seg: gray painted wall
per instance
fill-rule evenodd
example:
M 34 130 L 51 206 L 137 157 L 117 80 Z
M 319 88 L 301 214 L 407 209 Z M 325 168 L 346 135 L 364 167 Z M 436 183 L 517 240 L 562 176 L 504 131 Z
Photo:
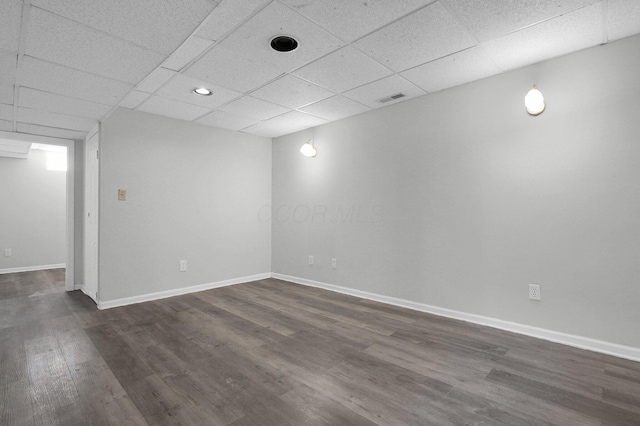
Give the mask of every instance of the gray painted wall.
M 140 112 L 118 109 L 102 125 L 100 147 L 100 207 L 99 284 L 100 300 L 105 302 L 123 298 L 271 272 L 271 222 L 259 219 L 260 208 L 271 203 L 271 139 L 264 138 L 208 127 Z M 127 201 L 117 201 L 117 189 L 127 190 Z M 188 260 L 188 272 L 179 272 L 179 260 Z
M 28 159 L 19 159 L 0 157 L 0 197 L 2 204 L 0 211 L 0 269 L 35 267 L 46 265 L 62 264 L 66 263 L 66 172 L 46 170 L 46 152 L 38 150 L 31 150 Z M 12 257 L 4 257 L 4 248 L 12 248 Z
M 273 222 L 272 267 L 275 272 L 480 315 L 636 347 L 640 347 L 640 308 L 640 78 L 640 37 L 633 37 L 326 125 L 273 140 Z M 527 116 L 523 104 L 524 95 L 535 82 L 547 99 L 547 110 L 538 117 Z M 297 150 L 312 135 L 319 152 L 315 159 L 304 158 Z M 528 300 L 528 283 L 541 284 L 542 302 Z M 330 258 L 338 258 L 338 270 L 331 269 Z M 308 255 L 315 255 L 315 266 L 307 265 Z

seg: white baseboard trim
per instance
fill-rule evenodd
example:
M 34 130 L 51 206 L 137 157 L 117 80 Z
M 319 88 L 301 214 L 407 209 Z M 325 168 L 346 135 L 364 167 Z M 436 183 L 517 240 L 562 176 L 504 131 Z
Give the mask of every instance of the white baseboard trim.
M 41 265 L 37 266 L 29 266 L 13 268 L 0 269 L 0 274 L 27 272 L 43 270 L 54 269 L 65 268 L 66 264 L 63 263 L 61 264 Z
M 640 348 L 632 347 L 599 340 L 526 325 L 498 319 L 439 307 L 411 301 L 339 286 L 287 275 L 272 273 L 272 277 L 278 279 L 308 286 L 317 287 L 336 292 L 393 305 L 450 318 L 461 320 L 542 339 L 553 342 L 640 362 Z
M 105 301 L 97 301 L 98 309 L 106 309 L 133 304 L 160 299 L 212 289 L 222 287 L 248 282 L 271 278 L 271 273 L 264 273 L 254 275 L 225 280 L 216 282 L 175 289 L 124 298 Z

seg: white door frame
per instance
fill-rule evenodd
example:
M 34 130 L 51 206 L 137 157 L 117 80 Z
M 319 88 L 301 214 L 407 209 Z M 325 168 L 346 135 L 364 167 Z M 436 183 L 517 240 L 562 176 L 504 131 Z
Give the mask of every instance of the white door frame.
M 97 303 L 99 302 L 99 258 L 98 254 L 99 246 L 99 160 L 100 124 L 91 129 L 85 138 L 84 147 L 84 204 L 83 208 L 84 228 L 83 254 L 84 266 L 83 270 L 84 272 L 82 291 Z
M 74 244 L 74 226 L 75 222 L 74 218 L 75 192 L 74 194 L 75 172 L 75 154 L 74 150 L 75 146 L 75 141 L 73 140 L 26 134 L 2 131 L 0 131 L 0 137 L 3 138 L 27 142 L 63 146 L 67 148 L 66 196 L 66 224 L 67 250 L 65 266 L 65 291 L 72 291 L 76 289 L 74 278 L 75 251 Z

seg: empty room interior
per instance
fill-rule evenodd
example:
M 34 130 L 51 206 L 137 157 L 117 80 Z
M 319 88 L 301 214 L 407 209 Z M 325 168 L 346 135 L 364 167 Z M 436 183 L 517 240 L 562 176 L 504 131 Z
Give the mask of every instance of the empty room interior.
M 640 3 L 636 0 L 154 0 L 110 1 L 1 0 L 0 9 L 0 425 L 640 425 Z

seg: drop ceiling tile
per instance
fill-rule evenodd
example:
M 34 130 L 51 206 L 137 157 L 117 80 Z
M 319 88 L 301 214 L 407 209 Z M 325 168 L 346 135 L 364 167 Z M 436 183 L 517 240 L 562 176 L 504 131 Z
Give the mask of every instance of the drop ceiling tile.
M 378 108 L 401 102 L 408 99 L 425 94 L 423 90 L 398 75 L 394 75 L 360 87 L 342 94 L 345 96 L 359 102 L 372 108 Z M 379 102 L 378 100 L 399 93 L 405 94 L 404 97 L 384 103 Z
M 195 34 L 196 36 L 208 39 L 214 41 L 218 40 L 227 33 L 232 30 L 254 12 L 259 10 L 272 0 L 234 0 L 232 1 L 221 1 L 215 9 L 198 29 Z
M 411 82 L 428 92 L 434 92 L 480 79 L 500 73 L 501 69 L 496 65 L 492 61 L 478 46 L 470 49 L 451 55 L 411 69 L 400 74 Z
M 614 40 L 640 33 L 640 2 L 637 0 L 608 0 L 608 36 L 609 40 Z
M 406 0 L 402 1 L 390 0 L 364 1 L 326 0 L 322 1 L 308 0 L 283 0 L 281 1 L 345 41 L 350 42 L 383 26 L 427 4 L 431 3 L 435 0 Z
M 319 118 L 308 115 L 298 111 L 292 111 L 288 113 L 243 129 L 242 132 L 273 138 L 292 133 L 309 128 L 327 123 L 327 121 Z
M 214 82 L 225 87 L 243 92 L 247 92 L 272 80 L 284 72 L 279 67 L 269 63 L 262 63 L 257 59 L 245 54 L 240 53 L 231 47 L 217 45 L 195 63 L 185 70 L 184 74 L 201 80 Z
M 30 57 L 25 56 L 22 69 L 21 84 L 23 86 L 109 105 L 115 105 L 133 88 L 130 84 L 87 73 Z
M 104 117 L 110 111 L 111 106 L 96 103 L 33 89 L 25 87 L 19 87 L 18 106 L 33 109 L 37 109 L 62 114 L 98 120 Z
M 466 27 L 481 41 L 492 39 L 540 22 L 553 18 L 591 4 L 597 0 L 539 0 L 533 1 L 511 0 L 496 0 L 480 2 L 476 0 L 445 0 L 452 10 L 461 20 Z
M 289 111 L 289 109 L 249 96 L 245 96 L 226 105 L 222 106 L 219 110 L 236 115 L 252 118 L 258 120 L 266 120 Z
M 163 67 L 166 68 L 177 71 L 181 70 L 181 69 L 198 56 L 214 43 L 210 40 L 192 36 L 181 46 L 163 63 Z
M 207 83 L 191 77 L 180 74 L 156 92 L 157 95 L 213 109 L 229 101 L 242 95 L 242 93 Z M 192 90 L 198 87 L 205 87 L 212 91 L 214 95 L 208 96 L 195 95 Z
M 17 61 L 17 54 L 13 53 L 7 52 L 0 50 L 0 85 L 11 86 L 15 84 L 16 71 Z
M 136 44 L 168 55 L 184 42 L 215 6 L 217 2 L 208 0 L 187 0 L 173 1 L 139 0 L 134 1 L 126 0 L 32 0 L 32 4 L 77 22 Z
M 60 114 L 39 110 L 19 107 L 18 112 L 17 121 L 24 123 L 34 124 L 43 126 L 63 128 L 78 131 L 88 131 L 97 124 L 98 121 L 90 119 Z
M 150 94 L 145 92 L 141 92 L 136 90 L 133 90 L 120 102 L 118 106 L 130 109 L 134 109 L 150 96 Z
M 600 3 L 596 4 L 525 29 L 481 44 L 485 51 L 501 69 L 507 70 L 521 67 L 575 51 L 601 44 L 603 39 L 603 28 L 602 7 Z
M 164 55 L 134 45 L 130 43 L 37 8 L 32 8 L 29 24 L 29 36 L 25 54 L 76 69 L 134 84 L 138 82 L 164 60 Z
M 14 116 L 14 108 L 12 105 L 0 104 L 0 119 L 6 120 L 8 121 L 12 121 Z
M 283 126 L 279 126 L 274 123 L 264 122 L 260 122 L 241 130 L 242 132 L 264 137 L 271 138 L 277 137 L 291 133 L 288 129 Z
M 222 41 L 185 71 L 187 75 L 225 87 L 245 92 L 260 86 L 282 74 L 293 70 L 340 47 L 343 43 L 316 25 L 277 2 L 273 2 Z M 298 48 L 291 52 L 277 52 L 270 48 L 270 41 L 275 35 L 286 34 L 295 37 L 299 43 Z
M 0 48 L 13 52 L 17 52 L 18 50 L 20 35 L 20 30 L 22 11 L 22 0 L 2 0 L 0 3 Z
M 17 122 L 17 132 L 22 133 L 68 139 L 81 140 L 85 138 L 88 132 L 83 132 L 60 128 L 43 126 L 27 123 L 23 123 Z
M 475 45 L 476 41 L 458 22 L 456 18 L 450 14 L 442 4 L 438 2 L 425 7 L 419 11 L 373 33 L 355 43 L 355 47 L 396 71 L 401 71 L 445 56 L 465 49 Z
M 318 102 L 301 109 L 303 112 L 332 121 L 362 113 L 370 110 L 370 108 L 352 100 L 341 96 L 336 96 Z
M 221 111 L 214 111 L 207 115 L 195 121 L 198 123 L 213 127 L 222 128 L 230 130 L 237 131 L 256 124 L 258 120 L 240 116 Z
M 347 46 L 295 71 L 293 74 L 338 93 L 342 92 L 379 79 L 392 74 L 390 70 L 354 48 Z
M 13 122 L 11 121 L 4 120 L 0 120 L 0 130 L 3 131 L 13 131 Z
M 136 89 L 143 92 L 152 93 L 159 89 L 163 85 L 174 76 L 178 73 L 161 67 L 156 69 L 152 72 L 141 82 L 137 85 Z
M 157 96 L 152 96 L 135 109 L 137 110 L 164 116 L 188 121 L 192 121 L 210 112 L 210 109 L 195 105 L 177 101 Z
M 277 80 L 255 91 L 250 94 L 254 97 L 284 106 L 293 109 L 295 109 L 334 95 L 335 94 L 314 84 L 298 78 L 292 75 L 285 75 Z
M 297 111 L 292 111 L 269 120 L 265 123 L 270 123 L 287 130 L 291 133 L 324 124 L 328 122 L 327 120 Z
M 0 104 L 13 104 L 14 88 L 14 86 L 6 86 L 2 85 L 1 87 L 0 85 Z

